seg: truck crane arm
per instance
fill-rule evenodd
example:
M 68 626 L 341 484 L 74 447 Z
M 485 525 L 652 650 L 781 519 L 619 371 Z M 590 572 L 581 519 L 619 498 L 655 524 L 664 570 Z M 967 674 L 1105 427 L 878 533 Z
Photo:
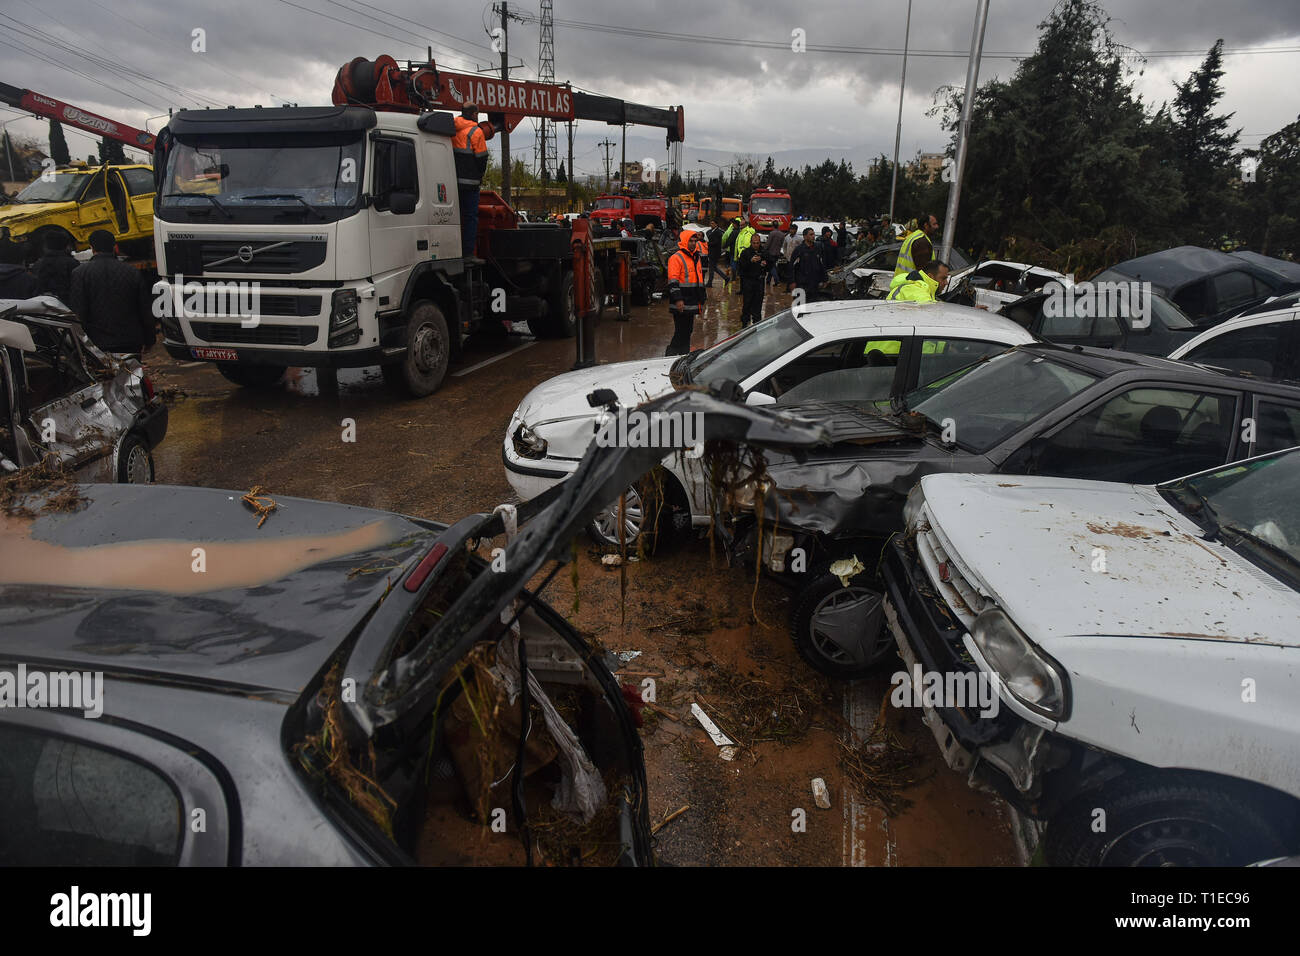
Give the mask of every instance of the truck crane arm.
M 155 136 L 147 132 L 82 109 L 37 92 L 0 83 L 0 102 L 40 117 L 52 118 L 62 123 L 90 133 L 118 141 L 126 145 L 152 153 L 154 148 Z

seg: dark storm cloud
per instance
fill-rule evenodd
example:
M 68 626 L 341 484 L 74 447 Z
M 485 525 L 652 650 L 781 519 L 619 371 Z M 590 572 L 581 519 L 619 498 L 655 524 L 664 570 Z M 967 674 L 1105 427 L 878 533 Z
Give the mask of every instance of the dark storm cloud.
M 425 0 L 236 0 L 219 4 L 181 0 L 12 0 L 0 12 L 1 79 L 139 123 L 171 106 L 326 101 L 336 67 L 355 56 L 421 57 L 431 42 L 437 62 L 461 71 L 495 63 L 483 25 L 492 25 L 490 3 L 430 3 Z M 604 0 L 555 0 L 556 18 L 779 44 L 778 48 L 667 40 L 584 31 L 560 23 L 555 30 L 556 77 L 581 87 L 658 105 L 685 104 L 690 146 L 757 152 L 827 144 L 892 146 L 892 110 L 896 108 L 900 57 L 790 51 L 792 30 L 804 30 L 809 46 L 901 47 L 905 2 L 839 2 L 765 5 L 739 0 L 669 0 L 612 4 Z M 1140 50 L 1205 50 L 1220 36 L 1231 47 L 1274 44 L 1300 36 L 1300 7 L 1291 0 L 1248 0 L 1230 5 L 1202 0 L 1109 0 L 1117 38 Z M 943 147 L 936 120 L 923 118 L 935 87 L 964 80 L 965 58 L 910 58 L 904 151 Z M 969 46 L 975 3 L 915 0 L 911 47 L 964 52 Z M 1039 24 L 1052 8 L 1052 0 L 993 0 L 985 45 L 989 54 L 1032 51 Z M 1229 57 L 1227 64 L 1229 94 L 1252 77 L 1296 65 L 1296 54 Z M 534 77 L 539 33 L 535 23 L 510 23 L 511 52 L 526 63 L 519 76 Z M 1165 74 L 1173 78 L 1196 65 L 1195 59 L 1151 62 L 1148 100 L 1169 97 Z M 1296 105 L 1271 98 L 1248 122 L 1274 130 L 1294 116 Z M 988 58 L 980 78 L 1011 74 L 1014 60 Z M 103 61 L 146 74 L 148 79 L 115 75 Z M 195 29 L 205 30 L 206 53 L 192 52 Z M 511 8 L 535 16 L 537 4 L 518 3 Z

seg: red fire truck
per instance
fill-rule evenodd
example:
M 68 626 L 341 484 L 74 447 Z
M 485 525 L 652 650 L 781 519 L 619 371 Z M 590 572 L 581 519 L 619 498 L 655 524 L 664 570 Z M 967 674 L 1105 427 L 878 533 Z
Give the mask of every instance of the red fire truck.
M 631 219 L 637 227 L 652 223 L 658 228 L 662 228 L 667 221 L 668 204 L 666 198 L 661 196 L 644 198 L 621 195 L 606 194 L 596 197 L 589 219 L 609 227 L 619 220 Z
M 754 190 L 750 195 L 747 209 L 752 227 L 761 232 L 768 232 L 775 228 L 785 231 L 793 220 L 793 211 L 792 198 L 786 189 L 768 185 Z

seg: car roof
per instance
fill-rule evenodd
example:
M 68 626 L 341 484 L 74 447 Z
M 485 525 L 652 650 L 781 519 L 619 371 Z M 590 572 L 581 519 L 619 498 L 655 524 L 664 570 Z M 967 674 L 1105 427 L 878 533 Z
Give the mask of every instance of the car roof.
M 1141 279 L 1166 289 L 1173 289 L 1206 276 L 1242 267 L 1245 261 L 1220 251 L 1194 246 L 1186 245 L 1119 262 L 1108 270 Z
M 168 678 L 241 689 L 262 688 L 299 693 L 426 550 L 435 534 L 433 528 L 391 513 L 339 504 L 276 496 L 277 507 L 262 527 L 236 491 L 153 485 L 80 485 L 86 504 L 79 510 L 0 520 L 0 659 L 40 661 L 70 669 L 112 672 L 145 679 Z M 196 584 L 194 548 L 204 548 L 206 580 Z
M 1133 373 L 1139 376 L 1144 372 L 1158 375 L 1161 379 L 1182 380 L 1190 383 L 1234 389 L 1243 389 L 1300 399 L 1300 386 L 1259 378 L 1246 373 L 1167 358 L 1093 347 L 1058 345 L 1044 342 L 1019 347 L 1023 351 L 1031 351 L 1062 360 L 1102 377 Z
M 799 307 L 795 315 L 800 324 L 815 337 L 839 333 L 849 329 L 859 329 L 868 333 L 877 328 L 905 326 L 915 327 L 919 334 L 949 334 L 953 332 L 968 333 L 971 339 L 993 335 L 1009 343 L 1029 343 L 1038 341 L 1034 336 L 1018 324 L 1000 315 L 984 310 L 942 302 L 925 303 L 878 300 L 838 300 L 810 303 Z
M 1293 282 L 1300 281 L 1300 263 L 1267 256 L 1247 250 L 1232 252 L 1230 255 L 1270 272 L 1285 280 Z
M 1283 323 L 1300 319 L 1295 296 L 1286 296 L 1290 301 L 1288 305 L 1257 312 L 1253 311 L 1233 318 L 1207 329 L 1181 345 L 1171 353 L 1170 358 L 1181 359 L 1193 350 L 1222 335 L 1246 328 Z

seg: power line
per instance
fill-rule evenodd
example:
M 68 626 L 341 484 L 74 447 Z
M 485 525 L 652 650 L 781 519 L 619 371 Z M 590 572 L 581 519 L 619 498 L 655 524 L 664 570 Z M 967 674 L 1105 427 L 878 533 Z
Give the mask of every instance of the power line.
M 556 18 L 554 24 L 573 29 L 646 39 L 688 43 L 790 51 L 792 47 L 791 40 L 757 40 L 744 38 L 709 36 L 613 25 L 594 22 Z M 802 48 L 807 51 L 859 55 L 903 56 L 903 48 L 807 44 Z M 1246 48 L 1226 48 L 1220 52 L 1224 55 L 1245 55 L 1300 52 L 1300 45 Z M 910 56 L 968 59 L 969 50 L 912 49 L 906 52 Z M 1202 56 L 1208 51 L 1207 47 L 1200 50 L 1173 50 L 1138 52 L 1139 56 L 1148 58 Z M 1032 56 L 1032 52 L 983 52 L 983 58 L 1024 59 Z M 518 14 L 519 19 L 529 22 L 540 22 L 538 15 Z

